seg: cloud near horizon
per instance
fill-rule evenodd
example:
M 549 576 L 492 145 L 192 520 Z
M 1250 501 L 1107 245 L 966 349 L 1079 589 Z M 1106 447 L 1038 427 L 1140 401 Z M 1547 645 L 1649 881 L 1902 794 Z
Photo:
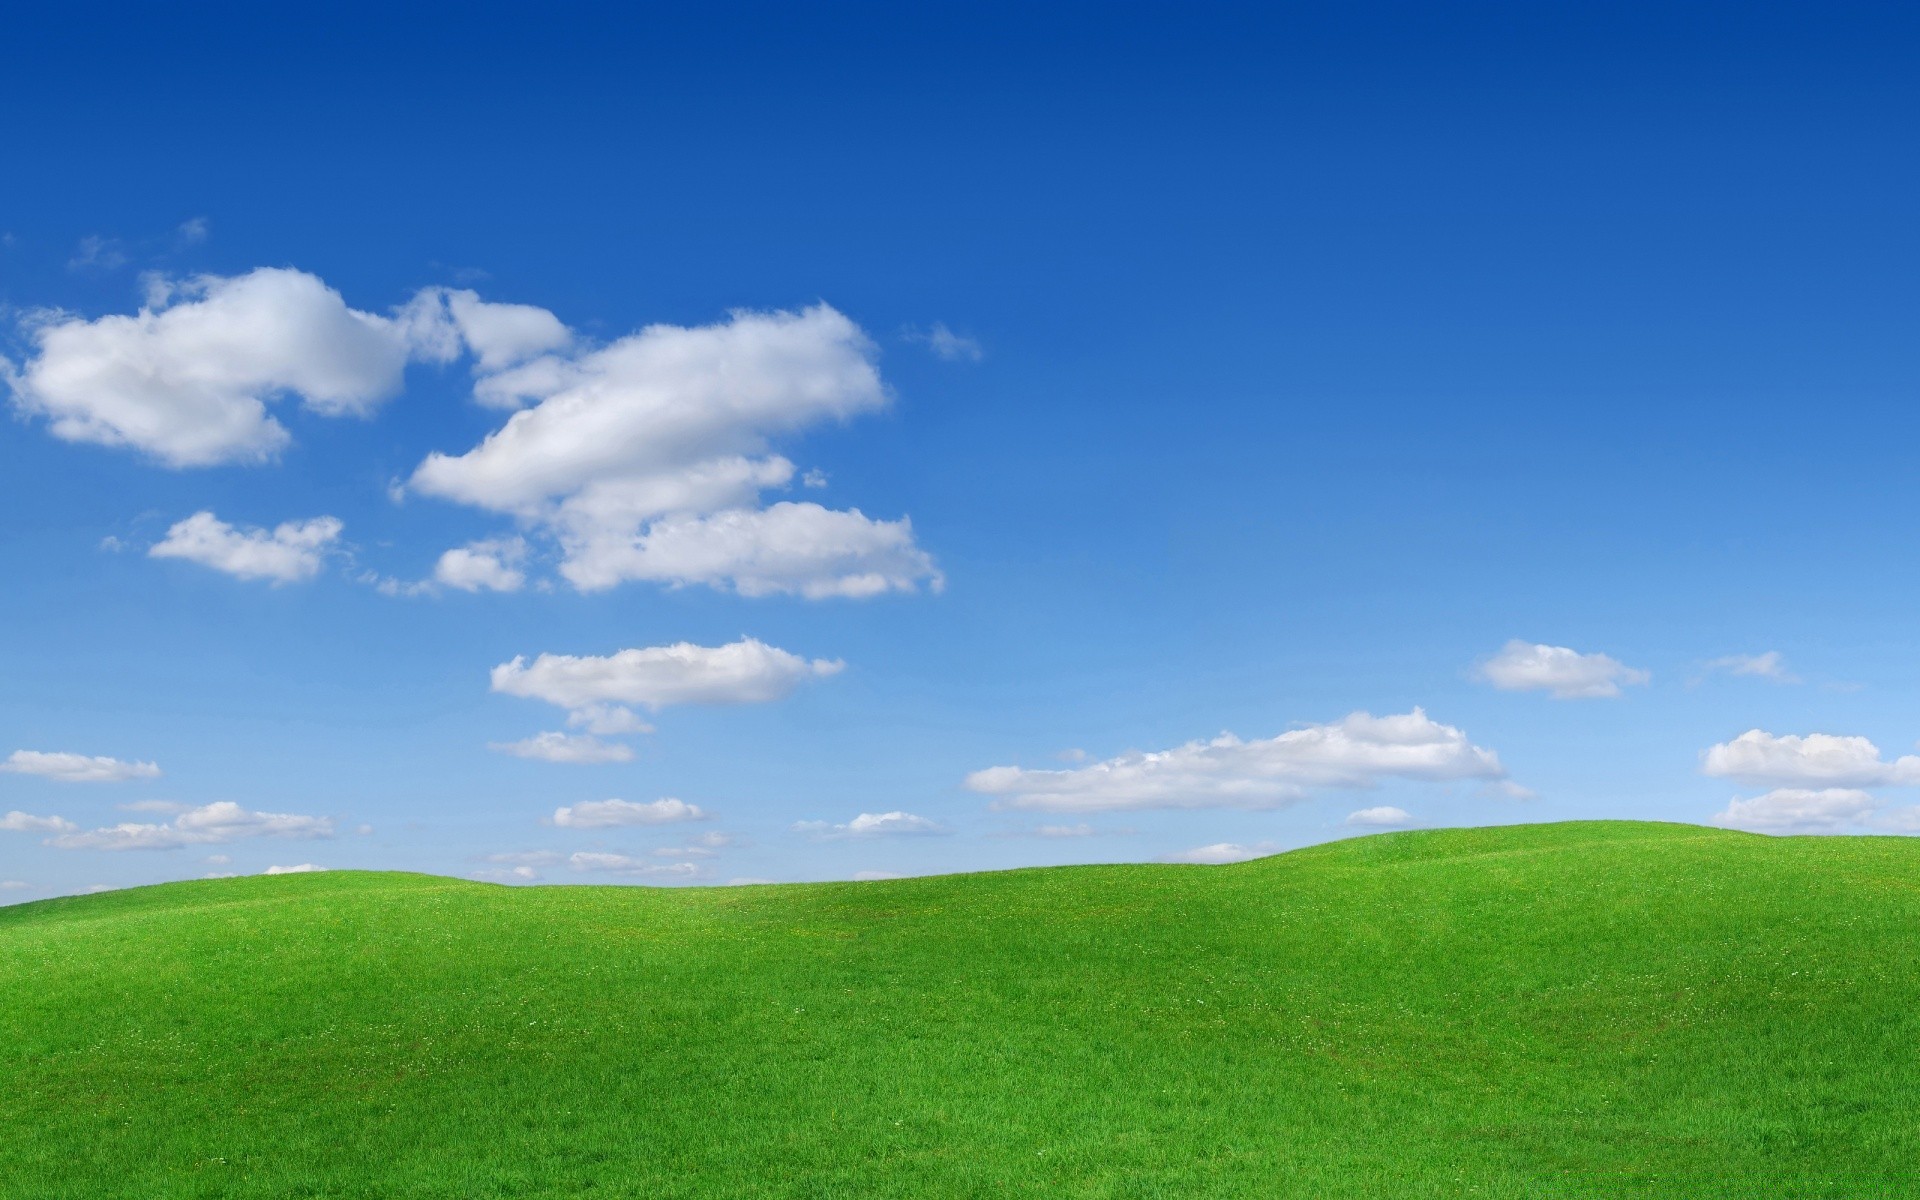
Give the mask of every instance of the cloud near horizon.
M 45 844 L 66 850 L 107 850 L 172 849 L 190 845 L 214 844 L 254 837 L 305 839 L 333 837 L 333 824 L 330 818 L 248 811 L 234 802 L 222 801 L 184 811 L 167 824 L 125 823 L 84 832 L 69 831 L 47 839 Z
M 1394 827 L 1409 824 L 1412 820 L 1412 815 L 1405 810 L 1394 806 L 1375 806 L 1351 812 L 1345 819 L 1345 824 L 1353 826 L 1374 827 Z
M 994 808 L 1084 813 L 1159 808 L 1271 808 L 1298 801 L 1312 788 L 1366 789 L 1386 779 L 1433 781 L 1505 779 L 1506 771 L 1493 751 L 1472 744 L 1460 729 L 1432 721 L 1420 707 L 1408 713 L 1378 717 L 1359 711 L 1331 724 L 1311 725 L 1266 739 L 1245 741 L 1229 733 L 1161 752 L 1133 752 L 1083 767 L 1067 769 L 1029 769 L 1006 765 L 973 772 L 964 781 L 969 790 L 997 797 Z
M 854 838 L 942 835 L 951 831 L 931 819 L 901 811 L 892 811 L 885 813 L 861 813 L 847 823 L 841 824 L 815 820 L 796 822 L 792 831 L 827 839 L 847 837 Z
M 1247 861 L 1281 852 L 1283 847 L 1273 842 L 1260 842 L 1249 845 L 1234 843 L 1216 843 L 1162 856 L 1161 862 L 1207 865 L 1225 865 Z
M 618 799 L 585 802 L 556 809 L 551 819 L 553 825 L 569 828 L 604 828 L 651 825 L 702 820 L 708 815 L 697 806 L 673 797 L 664 797 L 651 802 L 639 803 Z
M 1755 833 L 1780 834 L 1836 834 L 1854 832 L 1909 834 L 1920 833 L 1920 806 L 1886 807 L 1881 800 L 1864 790 L 1849 788 L 1780 788 L 1752 798 L 1733 797 L 1726 808 L 1711 818 L 1713 824 Z
M 1920 756 L 1906 755 L 1892 761 L 1882 760 L 1879 748 L 1866 737 L 1820 734 L 1777 736 L 1757 728 L 1709 748 L 1702 756 L 1703 773 L 1761 786 L 1832 788 L 1920 785 Z

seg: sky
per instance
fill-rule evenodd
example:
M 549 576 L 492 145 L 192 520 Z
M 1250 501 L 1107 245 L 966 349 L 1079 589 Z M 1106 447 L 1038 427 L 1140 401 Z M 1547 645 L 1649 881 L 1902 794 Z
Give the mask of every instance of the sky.
M 1905 5 L 1279 5 L 49 6 L 11 15 L 0 61 L 7 138 L 0 226 L 0 903 L 178 879 L 292 869 L 398 869 L 518 883 L 706 884 L 841 879 L 1105 861 L 1223 862 L 1381 830 L 1613 817 L 1712 824 L 1767 833 L 1920 833 L 1920 629 L 1914 483 L 1920 13 Z

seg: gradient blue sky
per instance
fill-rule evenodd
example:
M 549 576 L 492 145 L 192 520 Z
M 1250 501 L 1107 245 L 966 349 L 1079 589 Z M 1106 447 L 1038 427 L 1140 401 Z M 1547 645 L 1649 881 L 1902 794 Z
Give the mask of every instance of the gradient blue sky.
M 1219 860 L 1366 831 L 1349 814 L 1420 826 L 1620 816 L 1810 831 L 1911 830 L 1920 718 L 1914 479 L 1920 13 L 1899 5 L 828 6 L 39 8 L 10 16 L 0 64 L 8 137 L 0 199 L 0 393 L 0 814 L 0 900 L 305 863 L 573 882 L 795 880 L 1192 855 Z M 859 330 L 837 350 L 883 381 L 846 419 L 798 418 L 747 452 L 791 461 L 796 477 L 726 511 L 752 515 L 782 501 L 911 525 L 911 549 L 935 563 L 881 596 L 746 595 L 731 569 L 577 589 L 549 524 L 402 487 L 428 455 L 467 453 L 510 415 L 474 402 L 475 359 L 411 362 L 400 391 L 359 418 L 315 414 L 296 389 L 254 388 L 289 439 L 268 459 L 182 466 L 149 445 L 59 437 L 50 405 L 149 404 L 155 430 L 180 419 L 178 372 L 227 373 L 218 344 L 48 349 L 45 333 L 119 315 L 180 310 L 263 267 L 302 272 L 356 311 L 388 318 L 427 288 L 549 310 L 570 332 L 569 363 L 653 325 L 671 342 L 827 305 Z M 488 748 L 568 728 L 565 708 L 489 688 L 501 663 L 747 639 L 841 668 L 770 700 L 640 710 L 654 732 L 606 736 L 630 761 L 554 763 Z M 335 518 L 305 577 L 278 583 L 151 551 L 200 511 L 235 531 Z M 419 588 L 447 549 L 519 535 L 527 547 L 516 591 Z M 719 358 L 635 387 L 668 403 L 723 405 L 741 364 Z M 702 810 L 700 821 L 556 825 L 557 808 L 671 797 Z M 132 400 L 34 379 L 124 352 L 156 381 Z M 106 756 L 123 780 L 73 781 L 74 763 L 35 755 Z M 1249 745 L 1142 759 L 1230 731 Z M 1397 733 L 1348 718 L 1407 716 Z

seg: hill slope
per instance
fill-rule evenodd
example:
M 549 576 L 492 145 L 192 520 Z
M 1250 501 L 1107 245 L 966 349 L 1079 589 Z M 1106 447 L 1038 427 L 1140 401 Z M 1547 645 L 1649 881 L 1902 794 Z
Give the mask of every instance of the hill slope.
M 720 889 L 506 888 L 414 875 L 343 873 L 187 883 L 0 909 L 0 1191 L 9 1196 L 817 1196 L 1852 1195 L 1920 1190 L 1920 841 L 1888 838 L 1770 839 L 1675 825 L 1576 824 L 1378 835 L 1231 867 L 1093 866 L 873 883 Z

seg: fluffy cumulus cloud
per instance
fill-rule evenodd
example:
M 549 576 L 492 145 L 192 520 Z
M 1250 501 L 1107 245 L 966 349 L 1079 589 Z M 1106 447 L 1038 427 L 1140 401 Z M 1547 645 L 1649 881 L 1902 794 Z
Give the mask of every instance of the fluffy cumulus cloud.
M 262 873 L 269 876 L 278 875 L 326 872 L 329 868 L 311 863 L 301 863 L 293 865 L 270 865 Z
M 624 650 L 607 657 L 542 654 L 529 663 L 523 656 L 493 668 L 490 685 L 495 692 L 546 701 L 569 710 L 568 724 L 584 733 L 545 732 L 520 742 L 492 744 L 493 750 L 557 762 L 628 761 L 633 755 L 630 747 L 600 739 L 652 731 L 628 704 L 655 710 L 679 704 L 738 704 L 770 702 L 784 697 L 805 680 L 832 675 L 844 668 L 840 661 L 809 660 L 750 638 L 722 646 L 708 647 L 688 643 Z
M 1392 827 L 1408 825 L 1413 818 L 1406 810 L 1392 806 L 1377 806 L 1361 809 L 1350 813 L 1345 820 L 1347 825 L 1369 827 Z
M 0 831 L 26 833 L 66 833 L 75 831 L 78 827 L 72 822 L 57 816 L 37 816 L 18 811 L 10 811 L 0 817 Z
M 16 750 L 0 763 L 0 771 L 46 778 L 61 782 L 116 782 L 160 777 L 162 771 L 154 762 L 124 761 L 104 756 L 89 756 L 75 753 Z
M 497 372 L 545 354 L 568 350 L 574 342 L 573 334 L 551 311 L 531 305 L 485 302 L 472 290 L 430 288 L 420 291 L 400 315 L 403 329 L 422 357 L 444 362 L 453 360 L 464 351 L 473 354 L 477 373 Z
M 822 821 L 805 821 L 794 824 L 794 831 L 829 838 L 847 837 L 866 838 L 874 837 L 939 835 L 950 832 L 945 827 L 930 819 L 901 811 L 894 811 L 880 814 L 862 813 L 843 825 Z
M 1266 739 L 1246 741 L 1229 734 L 1160 752 L 1134 752 L 1073 769 L 1029 769 L 1006 765 L 975 772 L 964 781 L 971 790 L 996 797 L 995 808 L 1082 812 L 1162 808 L 1240 807 L 1265 809 L 1300 799 L 1310 787 L 1367 788 L 1387 779 L 1435 781 L 1504 779 L 1506 772 L 1493 751 L 1472 744 L 1460 729 L 1435 722 L 1417 708 L 1408 713 L 1378 717 L 1360 711 L 1333 723 L 1307 726 Z
M 873 596 L 892 590 L 910 590 L 917 579 L 941 583 L 929 556 L 915 545 L 909 520 L 875 521 L 856 510 L 832 510 L 810 502 L 783 501 L 764 509 L 732 509 L 710 514 L 672 514 L 651 523 L 643 532 L 608 545 L 587 559 L 569 560 L 561 572 L 586 591 L 608 586 L 627 578 L 676 584 L 699 583 L 735 590 L 746 597 L 788 593 L 812 599 Z
M 551 820 L 554 825 L 569 828 L 600 828 L 653 825 L 700 820 L 706 815 L 699 807 L 670 796 L 650 802 L 638 803 L 619 799 L 585 802 L 556 809 Z
M 1163 856 L 1162 861 L 1169 862 L 1208 865 L 1222 865 L 1240 862 L 1277 853 L 1281 848 L 1276 843 L 1262 842 L 1249 845 L 1233 843 L 1217 843 Z
M 263 269 L 233 278 L 206 276 L 150 289 L 149 304 L 133 315 L 108 315 L 92 321 L 65 315 L 41 315 L 26 328 L 35 352 L 8 379 L 16 406 L 46 420 L 53 435 L 68 440 L 134 448 L 176 468 L 270 459 L 290 441 L 288 431 L 269 411 L 269 402 L 280 396 L 297 397 L 308 410 L 328 416 L 363 415 L 398 391 L 411 350 L 400 321 L 352 309 L 318 278 L 297 270 Z
M 516 757 L 565 764 L 599 764 L 631 761 L 635 757 L 632 748 L 623 744 L 605 742 L 590 734 L 571 734 L 559 731 L 546 731 L 528 738 L 510 742 L 489 742 L 489 749 Z
M 727 321 L 703 327 L 652 326 L 607 345 L 565 347 L 492 371 L 483 353 L 474 395 L 482 404 L 516 410 L 497 431 L 463 455 L 431 454 L 411 477 L 415 491 L 514 516 L 556 537 L 562 550 L 561 574 L 581 590 L 601 590 L 627 580 L 709 585 L 753 595 L 856 596 L 940 586 L 933 560 L 916 546 L 907 520 L 874 520 L 857 511 L 791 503 L 762 509 L 761 492 L 790 485 L 796 468 L 771 450 L 773 439 L 883 408 L 889 399 L 874 362 L 875 348 L 858 326 L 831 307 L 818 305 L 800 312 L 736 312 Z
M 686 643 L 626 650 L 604 657 L 541 654 L 530 663 L 522 656 L 492 669 L 491 685 L 494 692 L 540 700 L 578 712 L 590 712 L 598 705 L 637 705 L 656 710 L 672 705 L 762 703 L 782 699 L 804 681 L 837 674 L 845 664 L 831 660 L 810 660 L 750 638 L 715 648 Z
M 1711 746 L 1702 757 L 1704 773 L 1759 786 L 1826 789 L 1920 784 L 1920 756 L 1907 755 L 1891 761 L 1883 759 L 1879 748 L 1866 737 L 1823 734 L 1778 735 L 1754 728 L 1727 742 Z
M 1569 648 L 1511 640 L 1498 653 L 1476 666 L 1475 676 L 1499 689 L 1517 691 L 1544 691 L 1559 699 L 1610 697 L 1620 696 L 1622 685 L 1642 685 L 1651 679 L 1647 671 L 1631 668 L 1605 654 L 1583 654 Z
M 171 849 L 184 846 L 220 843 L 254 837 L 305 839 L 332 837 L 334 827 L 328 818 L 250 811 L 233 802 L 218 802 L 180 812 L 171 822 L 162 824 L 128 823 L 82 832 L 64 832 L 47 840 L 47 844 L 64 849 L 119 850 L 150 849 Z
M 1753 832 L 1776 833 L 1796 833 L 1839 832 L 1866 821 L 1879 808 L 1879 801 L 1868 792 L 1850 788 L 1778 788 L 1756 797 L 1732 799 L 1724 810 L 1712 817 L 1715 824 Z
M 194 562 L 245 580 L 265 580 L 277 585 L 311 579 L 321 571 L 326 551 L 335 544 L 343 528 L 342 522 L 330 516 L 283 523 L 272 530 L 236 527 L 220 520 L 210 511 L 201 511 L 171 526 L 164 540 L 149 548 L 151 558 L 173 558 Z
M 467 592 L 491 591 L 510 592 L 519 590 L 527 580 L 521 566 L 528 550 L 523 539 L 514 537 L 484 540 L 446 551 L 437 562 L 433 577 L 436 583 Z
M 409 360 L 445 362 L 470 351 L 483 371 L 508 368 L 531 356 L 565 349 L 573 338 L 550 312 L 525 306 L 486 303 L 472 293 L 428 288 L 388 315 L 354 309 L 318 277 L 294 269 L 262 268 L 235 277 L 149 278 L 145 304 L 134 314 L 85 319 L 65 313 L 36 313 L 22 328 L 33 350 L 21 365 L 0 364 L 17 409 L 46 420 L 53 435 L 67 440 L 131 448 L 175 468 L 265 461 L 291 441 L 272 406 L 290 398 L 322 417 L 365 416 L 400 390 Z
M 149 278 L 146 304 L 135 313 L 91 318 L 40 312 L 21 327 L 31 350 L 19 364 L 0 358 L 0 377 L 16 408 L 67 440 L 131 448 L 176 468 L 270 461 L 292 440 L 279 415 L 291 403 L 328 417 L 368 415 L 401 390 L 409 362 L 472 361 L 476 402 L 511 412 L 499 428 L 464 454 L 432 453 L 411 476 L 412 490 L 514 517 L 559 544 L 562 576 L 584 591 L 634 580 L 823 599 L 940 588 L 943 580 L 932 558 L 917 545 L 910 522 L 809 503 L 762 503 L 765 491 L 793 486 L 796 466 L 773 450 L 776 439 L 883 409 L 889 401 L 870 338 L 849 318 L 823 303 L 801 311 L 745 312 L 703 327 L 651 326 L 605 345 L 583 339 L 543 307 L 485 301 L 468 289 L 426 288 L 385 314 L 355 309 L 316 276 L 294 269 L 263 268 L 236 277 Z M 448 551 L 434 571 L 438 585 L 469 590 L 515 591 L 525 576 L 504 539 Z M 937 343 L 960 354 L 971 344 L 949 334 Z

